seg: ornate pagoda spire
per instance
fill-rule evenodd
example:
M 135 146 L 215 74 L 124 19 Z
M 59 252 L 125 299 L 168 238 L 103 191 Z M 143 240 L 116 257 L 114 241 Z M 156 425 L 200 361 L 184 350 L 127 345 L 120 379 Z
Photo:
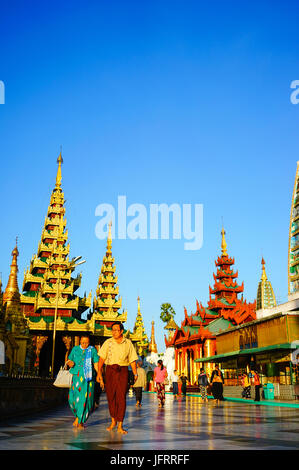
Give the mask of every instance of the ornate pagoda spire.
M 270 281 L 268 280 L 267 275 L 265 269 L 265 262 L 263 258 L 262 259 L 261 263 L 262 265 L 262 272 L 261 279 L 258 286 L 257 295 L 257 310 L 262 309 L 272 308 L 272 307 L 276 306 L 276 301 L 273 289 Z
M 27 323 L 22 314 L 20 299 L 20 295 L 17 276 L 18 276 L 18 264 L 17 259 L 19 255 L 17 244 L 17 238 L 16 241 L 16 245 L 12 252 L 12 261 L 10 269 L 10 273 L 7 285 L 5 290 L 3 294 L 4 318 L 5 324 L 9 325 L 8 330 L 12 333 L 18 334 L 26 329 Z
M 148 338 L 146 334 L 144 324 L 140 307 L 140 298 L 138 295 L 137 301 L 138 305 L 137 310 L 137 314 L 135 324 L 133 330 L 133 334 L 131 337 L 132 340 L 136 338 L 137 340 L 136 345 L 138 354 L 142 357 L 147 349 L 148 351 L 149 343 Z
M 119 290 L 117 283 L 118 278 L 115 274 L 116 268 L 114 264 L 115 260 L 112 254 L 112 236 L 111 232 L 112 222 L 110 222 L 109 227 L 107 241 L 106 253 L 104 257 L 98 282 L 98 286 L 96 290 L 96 295 L 93 304 L 93 320 L 95 323 L 95 327 L 99 328 L 103 326 L 109 327 L 115 321 L 120 321 L 125 322 L 127 319 L 127 313 L 125 312 L 121 314 L 118 312 L 122 305 L 122 297 L 118 298 Z
M 3 301 L 8 307 L 16 303 L 19 303 L 20 299 L 20 295 L 19 291 L 17 275 L 18 273 L 18 266 L 17 259 L 19 255 L 17 244 L 17 238 L 16 240 L 16 245 L 12 252 L 12 261 L 10 269 L 10 273 L 7 285 L 3 295 Z
M 225 235 L 226 233 L 223 227 L 221 233 L 222 237 L 221 248 L 222 253 L 222 257 L 227 256 L 228 256 L 227 253 L 227 244 L 225 239 Z
M 68 232 L 66 228 L 65 207 L 65 200 L 61 185 L 62 177 L 61 167 L 63 162 L 61 151 L 57 160 L 58 166 L 54 188 L 52 192 L 37 253 L 33 257 L 29 267 L 25 272 L 23 284 L 23 294 L 21 298 L 23 313 L 28 317 L 36 322 L 37 317 L 51 323 L 53 320 L 55 309 L 58 308 L 57 315 L 70 324 L 71 319 L 81 319 L 82 314 L 91 304 L 91 292 L 88 297 L 80 298 L 74 293 L 81 285 L 81 274 L 74 278 L 72 276 L 77 258 L 69 259 L 70 246 L 68 242 Z M 35 328 L 38 329 L 38 323 Z
M 290 219 L 289 236 L 288 261 L 288 295 L 293 297 L 294 296 L 299 296 L 299 162 L 298 160 L 292 198 Z
M 157 347 L 155 339 L 154 321 L 152 321 L 151 335 L 149 348 L 149 352 L 157 353 Z
M 56 178 L 56 183 L 55 188 L 61 188 L 62 175 L 62 171 L 61 166 L 63 162 L 63 157 L 62 159 L 61 150 L 59 156 L 57 159 L 58 166 Z
M 243 321 L 245 317 L 248 318 L 255 319 L 255 304 L 248 304 L 243 301 L 243 294 L 241 299 L 238 298 L 238 294 L 243 293 L 244 287 L 244 282 L 241 286 L 237 284 L 238 271 L 235 272 L 232 270 L 235 260 L 229 257 L 227 251 L 227 244 L 225 238 L 225 232 L 222 227 L 221 236 L 222 237 L 221 244 L 221 255 L 215 262 L 217 269 L 217 273 L 213 275 L 215 283 L 213 288 L 209 287 L 210 298 L 208 304 L 208 310 L 215 312 L 220 316 L 230 320 L 234 323 L 238 324 Z

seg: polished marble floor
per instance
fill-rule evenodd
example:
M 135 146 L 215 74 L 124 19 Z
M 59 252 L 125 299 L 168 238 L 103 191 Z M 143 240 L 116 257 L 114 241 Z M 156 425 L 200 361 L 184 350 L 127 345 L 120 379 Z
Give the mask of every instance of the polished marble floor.
M 128 430 L 128 435 L 121 435 L 114 431 L 108 432 L 106 428 L 110 420 L 105 394 L 101 398 L 99 408 L 91 415 L 84 430 L 77 430 L 72 426 L 73 418 L 68 405 L 50 412 L 0 423 L 0 450 L 152 450 L 156 451 L 177 450 L 299 450 L 299 409 L 275 406 L 259 406 L 251 404 L 226 401 L 217 406 L 210 400 L 208 404 L 202 404 L 198 397 L 179 398 L 176 402 L 171 395 L 167 395 L 165 409 L 158 409 L 156 394 L 143 394 L 143 407 L 136 410 L 134 397 L 127 397 L 127 409 L 124 427 Z

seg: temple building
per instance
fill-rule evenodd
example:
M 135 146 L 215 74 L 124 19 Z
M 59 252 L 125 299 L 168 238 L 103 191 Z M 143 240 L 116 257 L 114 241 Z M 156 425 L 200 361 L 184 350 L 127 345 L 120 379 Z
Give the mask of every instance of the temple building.
M 269 382 L 274 384 L 274 396 L 284 399 L 294 399 L 299 396 L 299 256 L 299 185 L 299 163 L 298 161 L 291 205 L 290 226 L 288 252 L 288 301 L 277 305 L 274 291 L 265 271 L 265 262 L 262 258 L 262 273 L 257 292 L 257 302 L 256 319 L 239 325 L 232 326 L 224 331 L 217 331 L 216 336 L 216 350 L 208 357 L 198 359 L 199 364 L 212 363 L 218 363 L 224 373 L 225 379 L 225 385 L 235 385 L 239 382 L 240 374 L 253 368 L 258 370 L 263 384 Z
M 22 374 L 30 372 L 30 348 L 31 344 L 27 322 L 22 313 L 20 301 L 20 294 L 18 284 L 18 261 L 19 251 L 18 250 L 17 243 L 12 252 L 12 260 L 9 277 L 5 291 L 2 293 L 2 281 L 0 284 L 0 340 L 4 343 L 5 349 L 5 364 L 1 371 L 8 374 Z
M 243 298 L 244 282 L 241 286 L 237 282 L 238 272 L 234 272 L 232 268 L 234 264 L 235 260 L 228 255 L 224 229 L 222 228 L 221 255 L 215 262 L 217 270 L 216 274 L 213 274 L 214 280 L 214 287 L 209 289 L 209 300 L 206 308 L 196 300 L 196 313 L 188 315 L 186 308 L 184 308 L 185 318 L 181 324 L 181 328 L 177 328 L 175 332 L 170 339 L 165 338 L 165 343 L 167 347 L 173 346 L 175 349 L 175 366 L 180 374 L 184 373 L 187 377 L 191 384 L 195 383 L 201 366 L 199 361 L 203 358 L 213 356 L 217 353 L 216 336 L 218 332 L 226 330 L 231 327 L 249 322 L 256 318 L 255 309 L 256 303 L 248 303 Z M 213 364 L 208 362 L 207 367 L 208 374 L 212 371 Z M 237 296 L 242 294 L 241 299 Z

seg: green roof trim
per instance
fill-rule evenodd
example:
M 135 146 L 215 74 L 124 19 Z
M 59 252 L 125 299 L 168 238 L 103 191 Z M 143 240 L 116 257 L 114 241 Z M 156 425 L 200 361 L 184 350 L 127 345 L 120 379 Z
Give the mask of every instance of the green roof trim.
M 197 359 L 196 358 L 194 362 L 221 362 L 221 359 L 229 358 L 238 356 L 255 354 L 270 351 L 284 349 L 290 349 L 288 350 L 296 349 L 296 346 L 291 343 L 282 343 L 284 344 L 279 344 L 267 346 L 265 347 L 246 349 L 242 350 L 238 350 L 226 353 L 219 355 L 211 356 Z

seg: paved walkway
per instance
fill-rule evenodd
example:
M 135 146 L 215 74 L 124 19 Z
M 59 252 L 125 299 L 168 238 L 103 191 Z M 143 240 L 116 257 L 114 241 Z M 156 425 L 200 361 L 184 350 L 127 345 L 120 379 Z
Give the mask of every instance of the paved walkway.
M 110 421 L 105 394 L 101 397 L 100 406 L 91 416 L 85 429 L 80 431 L 72 427 L 73 417 L 68 406 L 49 412 L 12 421 L 0 423 L 0 450 L 135 450 L 229 450 L 266 450 L 299 449 L 299 409 L 276 406 L 263 406 L 224 400 L 218 407 L 211 401 L 207 404 L 201 404 L 200 399 L 194 396 L 188 396 L 174 401 L 173 396 L 167 394 L 165 408 L 158 410 L 156 394 L 143 394 L 143 407 L 136 410 L 134 397 L 128 397 L 126 418 L 124 424 L 129 434 L 122 436 L 115 431 L 109 432 L 105 429 Z

